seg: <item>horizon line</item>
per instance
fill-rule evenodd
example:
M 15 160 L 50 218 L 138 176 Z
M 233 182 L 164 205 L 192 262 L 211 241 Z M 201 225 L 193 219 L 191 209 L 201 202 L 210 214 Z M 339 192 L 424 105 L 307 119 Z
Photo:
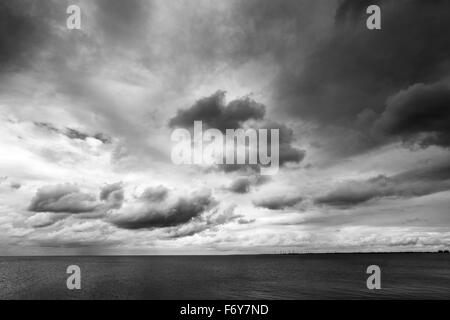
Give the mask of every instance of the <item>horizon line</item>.
M 357 254 L 450 254 L 450 250 L 439 250 L 437 251 L 387 251 L 353 252 L 316 252 L 294 253 L 259 253 L 237 254 L 130 254 L 100 254 L 96 255 L 88 254 L 62 255 L 0 255 L 0 258 L 17 257 L 197 257 L 195 256 L 201 257 L 212 256 L 210 257 L 218 256 L 216 257 L 225 256 L 279 256 L 312 255 L 334 255 Z

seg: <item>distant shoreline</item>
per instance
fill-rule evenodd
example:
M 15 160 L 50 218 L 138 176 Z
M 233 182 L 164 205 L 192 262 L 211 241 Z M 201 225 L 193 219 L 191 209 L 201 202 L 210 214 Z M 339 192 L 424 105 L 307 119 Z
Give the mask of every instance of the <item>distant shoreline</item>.
M 421 252 L 417 251 L 412 251 L 390 252 L 330 252 L 308 253 L 284 253 L 272 254 L 275 255 L 325 255 L 346 254 L 449 254 L 450 252 L 450 251 L 446 250 L 442 250 L 444 251 L 425 251 Z
M 313 253 L 315 252 L 301 253 L 273 253 L 251 254 L 221 254 L 213 255 L 215 254 L 183 255 L 170 254 L 164 255 L 163 254 L 157 255 L 90 255 L 20 255 L 0 255 L 0 258 L 49 258 L 56 257 L 54 258 L 63 257 L 236 257 L 243 256 L 241 257 L 250 256 L 305 256 L 312 255 L 316 256 L 321 255 L 379 255 L 402 254 L 450 254 L 450 250 L 444 250 L 442 251 L 430 251 L 416 252 L 412 251 L 394 252 L 321 252 Z

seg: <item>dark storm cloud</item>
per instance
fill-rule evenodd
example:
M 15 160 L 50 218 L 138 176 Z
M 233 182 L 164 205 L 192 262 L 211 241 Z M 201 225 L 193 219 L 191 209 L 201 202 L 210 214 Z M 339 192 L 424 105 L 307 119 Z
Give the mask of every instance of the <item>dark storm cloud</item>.
M 250 192 L 252 187 L 257 186 L 263 185 L 264 184 L 270 180 L 267 176 L 255 175 L 250 175 L 248 176 L 243 176 L 239 177 L 231 182 L 227 189 L 228 190 L 234 193 L 243 194 L 249 193 Z
M 228 189 L 233 192 L 235 193 L 244 194 L 249 192 L 250 190 L 251 182 L 249 178 L 245 177 L 240 177 L 231 183 Z
M 137 210 L 113 216 L 110 221 L 119 228 L 135 230 L 136 229 L 146 229 L 172 227 L 186 224 L 194 218 L 198 217 L 216 203 L 210 193 L 204 194 L 195 194 L 189 197 L 180 197 L 170 204 L 169 202 L 162 204 L 149 198 L 145 203 L 141 204 Z
M 253 219 L 249 219 L 239 218 L 237 222 L 242 225 L 250 224 L 255 222 L 257 220 Z
M 303 201 L 303 198 L 298 196 L 276 196 L 272 197 L 266 197 L 262 199 L 252 201 L 255 206 L 264 208 L 272 210 L 279 210 L 291 208 L 295 207 L 295 206 Z
M 367 2 L 344 1 L 337 11 L 337 23 L 327 39 L 307 58 L 303 68 L 295 68 L 290 64 L 286 65 L 278 82 L 278 95 L 290 113 L 327 124 L 352 125 L 359 116 L 368 109 L 376 114 L 381 112 L 387 97 L 404 88 L 419 82 L 435 81 L 448 74 L 450 66 L 450 44 L 446 36 L 450 31 L 450 21 L 448 17 L 450 1 L 407 1 L 382 1 L 380 5 L 382 10 L 382 30 L 373 31 L 367 30 L 365 20 L 368 16 L 365 11 Z
M 94 138 L 100 141 L 105 144 L 108 144 L 112 142 L 112 138 L 108 136 L 103 133 L 97 133 L 93 135 L 92 138 Z
M 57 128 L 53 125 L 49 123 L 43 122 L 36 122 L 34 123 L 37 127 L 45 129 L 51 132 L 62 134 L 70 139 L 77 140 L 81 140 L 85 141 L 89 138 L 93 138 L 100 141 L 104 144 L 112 143 L 112 139 L 110 137 L 103 133 L 90 134 L 82 132 L 78 130 L 70 128 L 60 129 Z
M 176 116 L 169 121 L 169 126 L 173 128 L 177 127 L 188 128 L 193 127 L 195 121 L 202 121 L 203 124 L 211 128 L 216 128 L 224 132 L 228 129 L 234 129 L 241 128 L 244 122 L 252 119 L 256 120 L 264 118 L 265 112 L 265 106 L 256 102 L 249 98 L 243 98 L 232 101 L 227 104 L 225 102 L 225 91 L 219 91 L 208 97 L 203 98 L 199 100 L 193 105 L 190 108 L 178 111 Z
M 22 186 L 20 183 L 16 182 L 12 182 L 10 185 L 11 188 L 17 190 L 21 188 Z
M 102 133 L 98 133 L 91 135 L 79 131 L 75 129 L 69 128 L 67 128 L 64 133 L 68 138 L 73 139 L 85 140 L 88 138 L 93 138 L 98 140 L 105 144 L 110 143 L 111 143 L 111 138 Z
M 155 202 L 159 202 L 163 201 L 167 198 L 169 191 L 168 189 L 163 186 L 159 186 L 157 187 L 152 187 L 148 188 L 144 191 L 140 197 L 141 200 Z
M 446 147 L 450 147 L 450 86 L 442 84 L 435 84 L 431 85 L 417 84 L 397 94 L 389 99 L 385 110 L 375 125 L 376 131 L 388 137 L 396 136 L 401 137 L 404 142 L 416 142 L 424 147 L 431 145 L 436 145 Z
M 124 199 L 124 195 L 123 184 L 120 182 L 112 184 L 106 185 L 101 189 L 100 194 L 100 200 L 107 202 L 108 206 L 108 209 L 120 209 L 122 206 Z
M 52 124 L 44 122 L 35 122 L 34 125 L 38 127 L 52 132 L 59 133 L 60 133 L 60 130 L 53 126 Z
M 12 181 L 9 183 L 9 187 L 14 190 L 17 190 L 21 188 L 22 186 L 22 184 L 16 181 Z M 0 176 L 0 185 L 4 182 L 10 179 L 6 176 Z
M 52 1 L 39 1 L 39 3 L 21 0 L 5 0 L 0 2 L 0 70 L 7 71 L 16 71 L 30 66 L 36 53 L 46 44 L 51 33 L 49 25 L 47 21 L 47 17 L 52 15 L 56 9 L 52 5 Z
M 170 238 L 179 238 L 191 236 L 203 232 L 207 230 L 216 230 L 220 226 L 236 221 L 244 220 L 241 215 L 236 214 L 234 205 L 229 207 L 222 210 L 216 209 L 209 215 L 203 215 L 193 219 L 191 223 L 180 226 L 173 229 L 169 231 L 168 236 Z M 248 223 L 252 223 L 249 220 Z
M 302 161 L 305 156 L 305 151 L 293 147 L 294 139 L 293 130 L 289 128 L 285 125 L 277 122 L 264 119 L 266 107 L 256 102 L 252 99 L 248 97 L 234 100 L 225 104 L 225 91 L 219 91 L 210 96 L 200 99 L 190 108 L 178 111 L 176 116 L 169 121 L 169 126 L 173 128 L 179 127 L 186 128 L 192 128 L 195 121 L 201 121 L 206 127 L 217 128 L 226 134 L 226 129 L 242 129 L 247 121 L 252 121 L 251 128 L 258 129 L 275 129 L 279 129 L 279 164 L 283 165 L 287 163 L 298 163 Z M 257 165 L 229 165 L 221 165 L 220 168 L 227 172 L 247 170 L 252 171 L 259 170 Z
M 294 133 L 292 129 L 283 124 L 273 121 L 266 121 L 264 124 L 258 127 L 260 129 L 279 129 L 279 162 L 281 166 L 287 163 L 300 163 L 304 158 L 306 154 L 306 151 L 293 147 L 292 145 L 294 142 Z
M 326 152 L 341 156 L 361 153 L 387 142 L 371 135 L 370 128 L 384 110 L 387 98 L 417 83 L 434 83 L 448 77 L 450 69 L 450 44 L 446 36 L 450 31 L 450 21 L 448 17 L 450 2 L 409 0 L 395 1 L 348 1 L 334 2 L 284 1 L 280 3 L 262 0 L 238 2 L 235 23 L 244 36 L 236 37 L 232 54 L 236 60 L 254 59 L 262 54 L 271 58 L 279 70 L 273 85 L 273 94 L 278 114 L 292 119 L 296 118 L 316 124 L 318 128 L 310 133 Z M 382 30 L 371 31 L 366 28 L 366 7 L 372 4 L 380 5 L 382 12 Z M 330 23 L 335 18 L 334 24 Z
M 88 25 L 83 23 L 87 21 L 87 7 L 83 7 L 82 1 L 56 0 L 42 0 L 38 1 L 20 0 L 5 0 L 0 2 L 0 70 L 5 71 L 1 76 L 8 75 L 12 72 L 35 71 L 39 73 L 39 77 L 34 80 L 48 84 L 62 79 L 67 73 L 71 73 L 70 77 L 74 77 L 74 61 L 84 54 L 88 45 L 92 51 L 95 46 L 95 41 L 85 32 L 72 32 L 66 28 L 67 7 L 72 4 L 81 6 L 82 14 L 82 27 Z M 86 59 L 84 65 L 89 65 Z
M 101 189 L 100 196 L 100 200 L 107 200 L 111 197 L 110 196 L 114 194 L 114 192 L 121 191 L 123 191 L 123 184 L 120 182 L 117 183 L 106 185 Z
M 95 196 L 85 193 L 80 192 L 79 188 L 73 185 L 67 184 L 62 185 L 48 186 L 40 188 L 31 202 L 28 209 L 29 211 L 38 212 L 67 213 L 78 214 L 85 213 L 89 213 L 95 210 L 98 206 Z
M 334 190 L 325 195 L 315 199 L 315 203 L 329 206 L 340 207 L 349 207 L 365 203 L 372 200 L 389 197 L 402 197 L 407 198 L 418 197 L 448 190 L 450 190 L 450 166 L 446 164 L 430 167 L 432 168 L 423 168 L 409 171 L 389 177 L 384 175 L 380 175 L 367 180 L 359 181 L 348 181 L 343 183 Z

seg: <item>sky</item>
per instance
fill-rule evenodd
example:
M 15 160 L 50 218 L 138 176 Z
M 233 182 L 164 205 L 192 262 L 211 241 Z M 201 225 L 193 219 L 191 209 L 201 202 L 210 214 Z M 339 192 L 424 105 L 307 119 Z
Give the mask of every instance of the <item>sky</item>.
M 450 248 L 450 41 L 450 1 L 402 0 L 398 1 L 212 0 L 84 0 L 59 1 L 1 0 L 0 9 L 0 255 L 155 254 L 237 254 L 295 252 L 402 251 L 432 251 Z M 280 169 L 276 175 L 261 176 L 259 166 L 238 165 L 175 165 L 170 157 L 174 145 L 170 135 L 176 128 L 192 129 L 193 121 L 202 121 L 206 127 L 222 130 L 243 128 L 280 129 Z M 368 30 L 366 8 L 372 4 L 380 5 L 382 30 Z M 74 4 L 81 8 L 81 30 L 66 28 L 67 6 Z

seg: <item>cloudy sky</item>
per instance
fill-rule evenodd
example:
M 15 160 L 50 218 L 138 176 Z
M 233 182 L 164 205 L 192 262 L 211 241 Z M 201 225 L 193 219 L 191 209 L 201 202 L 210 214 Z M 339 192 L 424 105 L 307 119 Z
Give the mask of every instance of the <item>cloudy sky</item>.
M 0 13 L 0 254 L 213 254 L 299 252 L 439 250 L 450 247 L 450 151 L 450 1 L 405 0 L 395 1 L 203 0 L 85 0 L 58 1 L 1 0 Z M 241 128 L 276 128 L 280 130 L 280 171 L 274 176 L 262 176 L 254 166 L 213 166 L 175 165 L 171 160 L 171 132 L 176 128 L 191 128 L 194 120 L 201 120 L 207 126 L 221 130 Z M 382 30 L 371 31 L 366 28 L 366 7 L 377 3 L 382 9 Z M 74 3 L 81 7 L 81 30 L 66 29 L 66 7 Z

